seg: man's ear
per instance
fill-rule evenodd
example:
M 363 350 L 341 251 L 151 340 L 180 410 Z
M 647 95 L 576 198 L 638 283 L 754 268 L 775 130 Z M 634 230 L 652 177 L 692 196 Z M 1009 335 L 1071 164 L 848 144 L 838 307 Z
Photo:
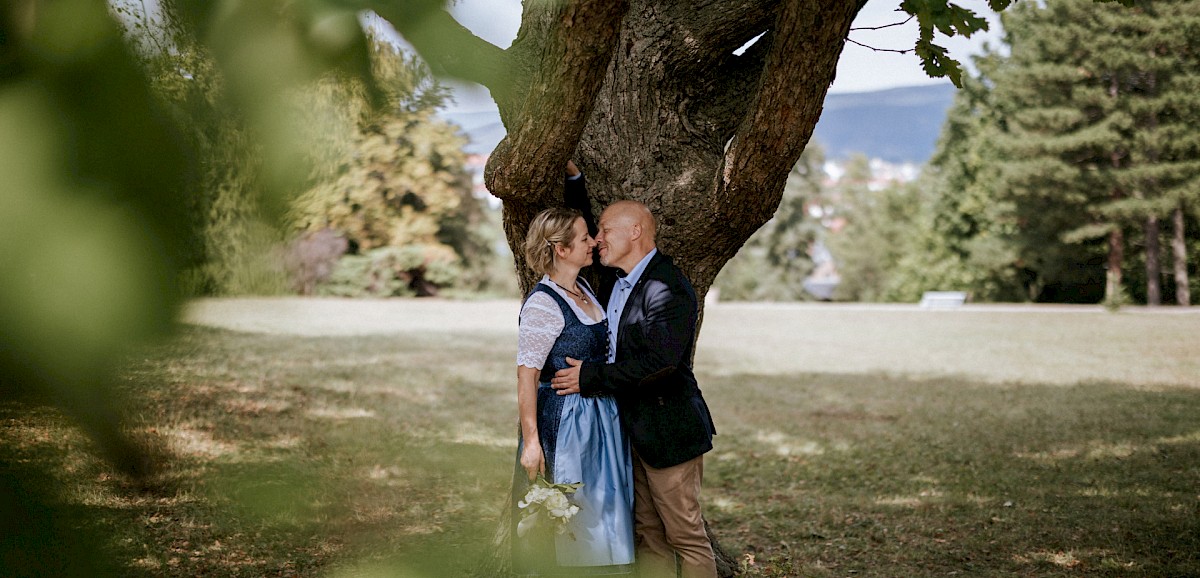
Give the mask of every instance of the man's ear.
M 642 235 L 642 228 L 640 224 L 634 224 L 630 226 L 631 232 L 630 238 L 633 240 L 639 239 Z

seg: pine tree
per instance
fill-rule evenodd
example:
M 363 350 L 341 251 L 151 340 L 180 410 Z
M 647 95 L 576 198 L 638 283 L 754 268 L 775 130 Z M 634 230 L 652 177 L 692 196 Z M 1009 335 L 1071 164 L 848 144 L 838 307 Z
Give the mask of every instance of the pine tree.
M 1033 299 L 1084 301 L 1095 270 L 1102 262 L 1106 278 L 1104 300 L 1115 304 L 1125 300 L 1125 276 L 1129 261 L 1146 264 L 1144 299 L 1154 305 L 1161 294 L 1159 262 L 1160 222 L 1171 220 L 1176 238 L 1186 239 L 1181 217 L 1196 204 L 1196 180 L 1200 151 L 1192 125 L 1200 115 L 1197 68 L 1200 4 L 1178 1 L 1136 2 L 1128 9 L 1079 0 L 1064 0 L 1044 5 L 1025 3 L 1003 15 L 1010 56 L 993 55 L 978 62 L 983 75 L 978 89 L 959 96 L 974 108 L 965 114 L 969 131 L 948 132 L 933 166 L 943 174 L 941 203 L 933 229 L 954 240 L 946 245 L 958 257 L 970 254 L 968 242 L 996 230 L 1009 238 L 1014 259 L 996 264 L 1022 276 Z M 1173 241 L 1176 296 L 1183 304 L 1188 298 L 1186 243 Z M 966 210 L 981 187 L 994 202 L 976 215 Z M 1128 240 L 1140 229 L 1141 243 Z
M 1147 93 L 1140 111 L 1145 130 L 1140 133 L 1141 146 L 1147 153 L 1148 168 L 1141 179 L 1150 203 L 1147 224 L 1157 229 L 1159 219 L 1170 220 L 1172 227 L 1171 241 L 1175 298 L 1179 305 L 1190 306 L 1190 294 L 1185 223 L 1185 212 L 1200 209 L 1200 134 L 1195 129 L 1196 120 L 1200 120 L 1200 3 L 1183 1 L 1149 3 L 1141 17 L 1151 18 L 1153 23 L 1137 51 L 1144 55 Z

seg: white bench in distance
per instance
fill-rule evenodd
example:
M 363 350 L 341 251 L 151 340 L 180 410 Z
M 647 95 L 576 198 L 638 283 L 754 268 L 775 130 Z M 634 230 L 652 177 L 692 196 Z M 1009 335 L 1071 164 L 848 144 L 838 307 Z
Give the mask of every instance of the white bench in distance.
M 924 309 L 948 309 L 957 308 L 963 305 L 967 298 L 967 293 L 959 291 L 925 291 L 920 301 L 919 306 Z

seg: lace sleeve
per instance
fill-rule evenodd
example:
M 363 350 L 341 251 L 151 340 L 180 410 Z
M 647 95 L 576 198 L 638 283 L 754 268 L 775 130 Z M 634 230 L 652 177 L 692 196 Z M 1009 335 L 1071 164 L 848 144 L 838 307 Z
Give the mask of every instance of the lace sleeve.
M 565 326 L 565 322 L 561 309 L 551 296 L 538 291 L 528 299 L 521 311 L 518 338 L 517 365 L 538 369 L 542 368 L 555 342 Z

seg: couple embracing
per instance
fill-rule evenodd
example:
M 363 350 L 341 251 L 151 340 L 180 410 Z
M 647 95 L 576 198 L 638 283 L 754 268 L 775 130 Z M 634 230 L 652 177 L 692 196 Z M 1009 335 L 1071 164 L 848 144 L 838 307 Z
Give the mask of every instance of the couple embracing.
M 565 208 L 549 208 L 532 219 L 524 249 L 529 266 L 544 276 L 527 297 L 521 310 L 517 360 L 520 440 L 513 487 L 515 508 L 537 475 L 554 484 L 582 484 L 571 497 L 579 511 L 565 523 L 567 532 L 519 536 L 515 525 L 522 512 L 514 511 L 513 568 L 516 576 L 618 576 L 716 578 L 713 553 L 703 525 L 699 501 L 704 454 L 711 449 L 715 428 L 692 371 L 691 361 L 698 311 L 697 297 L 689 281 L 669 257 L 656 250 L 656 220 L 646 206 L 636 201 L 619 201 L 604 209 L 597 228 L 593 221 L 582 174 L 569 162 Z M 578 273 L 591 264 L 596 247 L 605 270 L 598 293 Z

